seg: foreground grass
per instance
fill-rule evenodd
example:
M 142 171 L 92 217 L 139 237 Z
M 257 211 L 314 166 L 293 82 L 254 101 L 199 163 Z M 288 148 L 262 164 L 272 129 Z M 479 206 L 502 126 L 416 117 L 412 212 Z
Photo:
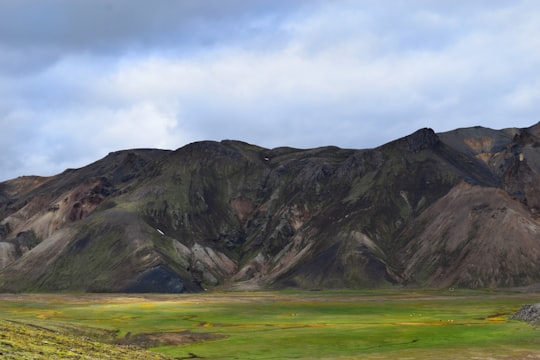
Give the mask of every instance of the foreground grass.
M 525 323 L 508 320 L 508 316 L 519 309 L 523 303 L 540 302 L 540 294 L 517 294 L 493 292 L 459 292 L 346 291 L 334 292 L 211 293 L 192 295 L 160 295 L 138 296 L 116 295 L 0 295 L 0 318 L 31 325 L 19 331 L 42 331 L 41 327 L 47 327 L 46 336 L 79 332 L 84 335 L 64 339 L 66 345 L 56 345 L 54 339 L 20 351 L 38 354 L 48 349 L 59 358 L 81 358 L 94 349 L 104 358 L 122 359 L 122 351 L 141 351 L 104 343 L 145 346 L 154 352 L 177 358 L 238 359 L 311 359 L 315 358 L 340 359 L 375 359 L 398 358 L 423 359 L 453 359 L 457 358 L 502 359 L 540 358 L 540 331 Z M 5 339 L 0 339 L 0 352 L 15 351 Z M 17 327 L 18 323 L 2 321 L 2 335 L 7 325 Z M 118 355 L 103 355 L 111 351 L 119 351 Z M 31 338 L 40 339 L 45 335 L 41 333 Z M 87 346 L 82 350 L 70 351 L 82 346 Z
M 166 359 L 166 357 L 136 348 L 123 346 L 115 346 L 96 341 L 84 336 L 71 334 L 65 327 L 59 331 L 37 325 L 4 320 L 0 320 L 0 358 L 5 359 L 34 359 L 86 359 L 90 360 L 101 359 L 157 359 Z

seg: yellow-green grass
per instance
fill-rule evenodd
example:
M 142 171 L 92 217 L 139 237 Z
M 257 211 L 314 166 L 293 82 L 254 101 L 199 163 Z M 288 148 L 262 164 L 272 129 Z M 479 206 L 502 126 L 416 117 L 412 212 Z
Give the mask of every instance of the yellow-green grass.
M 167 358 L 156 353 L 151 353 L 138 347 L 114 345 L 95 340 L 81 333 L 79 329 L 68 328 L 43 327 L 39 325 L 5 320 L 0 320 L 0 358 L 17 360 L 28 359 L 36 360 L 41 359 L 45 360 L 54 359 L 84 359 L 88 360 L 105 359 L 131 360 L 136 359 L 142 360 L 163 359 Z M 98 335 L 94 329 L 92 335 Z M 75 333 L 70 332 L 75 329 Z
M 525 303 L 540 302 L 540 294 L 526 293 L 463 291 L 430 291 L 381 290 L 372 291 L 215 293 L 176 295 L 50 295 L 44 294 L 0 295 L 0 318 L 65 331 L 76 328 L 98 341 L 151 346 L 149 350 L 176 358 L 202 357 L 210 359 L 352 359 L 356 358 L 375 359 L 398 358 L 424 359 L 487 358 L 501 359 L 540 358 L 540 331 L 525 323 L 507 319 Z

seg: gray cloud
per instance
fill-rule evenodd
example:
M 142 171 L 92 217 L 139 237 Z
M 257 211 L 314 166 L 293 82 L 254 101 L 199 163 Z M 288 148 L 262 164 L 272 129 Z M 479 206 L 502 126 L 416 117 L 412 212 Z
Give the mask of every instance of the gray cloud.
M 304 1 L 257 1 L 235 0 L 228 1 L 214 0 L 185 1 L 165 0 L 154 2 L 135 0 L 95 0 L 91 1 L 45 0 L 37 2 L 30 0 L 1 0 L 0 5 L 0 49 L 2 69 L 11 71 L 26 70 L 48 66 L 67 55 L 75 53 L 90 54 L 94 53 L 115 55 L 131 52 L 135 53 L 148 50 L 185 52 L 197 47 L 203 48 L 237 42 L 250 42 L 255 36 L 275 37 L 275 27 L 290 11 L 304 6 Z
M 0 0 L 0 139 L 0 180 L 26 174 L 50 175 L 69 167 L 78 167 L 116 150 L 137 147 L 177 148 L 189 142 L 207 139 L 238 139 L 269 147 L 282 146 L 310 147 L 328 145 L 357 148 L 375 147 L 427 125 L 439 132 L 465 126 L 481 125 L 496 128 L 529 126 L 538 121 L 540 106 L 540 8 L 535 1 L 467 1 L 439 2 L 424 0 L 387 2 L 375 1 L 226 1 L 95 1 L 45 0 L 37 3 L 25 0 Z

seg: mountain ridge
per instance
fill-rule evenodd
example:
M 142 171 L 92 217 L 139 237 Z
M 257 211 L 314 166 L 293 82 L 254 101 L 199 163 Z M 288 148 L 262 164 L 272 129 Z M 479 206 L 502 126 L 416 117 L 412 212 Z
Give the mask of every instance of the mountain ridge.
M 397 285 L 440 287 L 504 287 L 527 286 L 540 281 L 540 217 L 540 124 L 528 128 L 495 130 L 479 127 L 464 128 L 438 134 L 428 127 L 373 149 L 346 149 L 330 146 L 308 149 L 283 147 L 268 149 L 236 140 L 194 142 L 176 150 L 140 149 L 118 151 L 80 169 L 70 169 L 51 177 L 21 177 L 0 183 L 0 291 L 77 291 L 182 292 L 214 287 L 227 289 L 380 287 Z

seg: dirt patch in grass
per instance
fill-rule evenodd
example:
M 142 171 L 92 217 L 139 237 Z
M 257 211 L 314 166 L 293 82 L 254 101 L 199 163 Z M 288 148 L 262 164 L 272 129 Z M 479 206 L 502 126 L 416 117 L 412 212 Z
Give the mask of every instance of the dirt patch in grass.
M 183 331 L 177 332 L 147 333 L 135 334 L 128 333 L 123 339 L 116 342 L 121 345 L 135 345 L 144 348 L 149 348 L 161 346 L 180 345 L 192 344 L 205 341 L 225 339 L 228 335 L 207 333 L 197 333 L 186 330 Z

